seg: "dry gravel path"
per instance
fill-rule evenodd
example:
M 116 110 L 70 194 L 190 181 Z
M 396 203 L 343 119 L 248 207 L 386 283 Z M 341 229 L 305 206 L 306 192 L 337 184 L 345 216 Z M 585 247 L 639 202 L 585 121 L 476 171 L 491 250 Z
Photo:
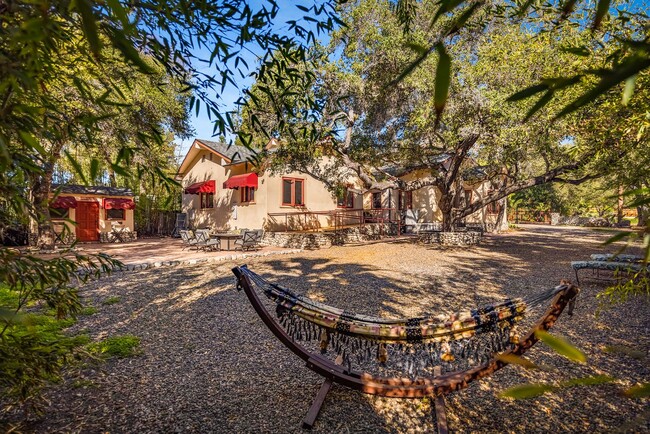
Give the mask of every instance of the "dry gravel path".
M 271 335 L 242 294 L 233 289 L 232 262 L 141 271 L 107 278 L 84 288 L 83 295 L 99 309 L 96 314 L 81 319 L 74 329 L 88 331 L 94 340 L 120 334 L 133 334 L 142 337 L 141 356 L 109 361 L 48 391 L 51 402 L 46 418 L 23 427 L 29 432 L 296 432 L 322 381 Z M 525 227 L 522 231 L 485 237 L 483 245 L 460 249 L 441 249 L 402 242 L 340 247 L 285 256 L 251 259 L 249 267 L 309 296 L 360 313 L 400 316 L 480 305 L 507 296 L 520 296 L 555 285 L 562 278 L 574 278 L 569 262 L 604 250 L 600 244 L 609 234 L 576 228 Z M 621 387 L 650 379 L 650 304 L 644 299 L 633 299 L 596 317 L 596 295 L 605 285 L 585 280 L 575 317 L 562 316 L 554 330 L 578 344 L 589 356 L 589 365 L 578 367 L 538 344 L 528 353 L 532 360 L 558 368 L 552 372 L 527 371 L 510 366 L 448 398 L 448 420 L 454 432 L 612 432 L 645 412 L 646 420 L 633 431 L 649 430 L 650 409 L 647 401 L 634 401 L 617 395 Z M 429 400 L 403 400 L 371 397 L 334 385 L 313 431 L 317 433 L 374 432 L 433 432 L 433 422 Z M 551 381 L 596 374 L 612 375 L 625 381 L 615 385 L 575 388 L 532 400 L 509 402 L 494 397 L 500 390 L 525 381 Z M 636 360 L 624 354 L 607 354 L 602 351 L 604 345 L 628 345 L 646 353 L 646 360 Z M 102 306 L 102 300 L 119 295 L 120 303 Z

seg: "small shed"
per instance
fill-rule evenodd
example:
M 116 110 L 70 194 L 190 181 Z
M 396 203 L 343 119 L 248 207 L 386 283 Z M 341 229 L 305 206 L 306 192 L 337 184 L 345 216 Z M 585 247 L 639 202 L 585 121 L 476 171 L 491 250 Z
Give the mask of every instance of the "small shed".
M 83 242 L 102 241 L 108 241 L 116 230 L 134 232 L 134 214 L 135 204 L 132 191 L 127 188 L 123 188 L 100 186 L 88 186 L 64 184 L 57 185 L 53 184 L 50 205 L 50 214 L 57 234 L 66 233 L 71 237 Z

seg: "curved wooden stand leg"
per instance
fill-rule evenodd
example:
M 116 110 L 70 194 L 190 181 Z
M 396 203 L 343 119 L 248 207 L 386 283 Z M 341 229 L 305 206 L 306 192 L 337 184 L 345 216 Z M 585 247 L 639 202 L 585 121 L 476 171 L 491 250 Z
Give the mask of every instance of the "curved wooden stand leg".
M 447 424 L 445 403 L 444 394 L 440 394 L 434 397 L 436 420 L 438 434 L 448 434 L 448 429 Z M 441 375 L 441 368 L 437 365 L 434 369 L 434 376 L 437 377 Z
M 329 391 L 332 384 L 332 379 L 326 378 L 322 384 L 320 389 L 315 398 L 313 403 L 303 421 L 302 427 L 306 429 L 311 429 L 313 426 L 323 404 L 327 394 Z

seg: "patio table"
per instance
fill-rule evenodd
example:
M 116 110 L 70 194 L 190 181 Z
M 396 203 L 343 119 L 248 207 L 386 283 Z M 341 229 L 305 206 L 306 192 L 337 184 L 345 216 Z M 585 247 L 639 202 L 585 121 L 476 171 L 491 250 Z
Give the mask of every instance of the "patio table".
M 213 234 L 212 237 L 219 239 L 222 250 L 232 250 L 231 245 L 231 241 L 234 240 L 241 239 L 243 235 L 239 234 L 227 233 L 216 233 L 218 234 Z M 224 244 L 221 242 L 222 240 L 227 242 L 227 246 L 228 247 L 224 248 Z

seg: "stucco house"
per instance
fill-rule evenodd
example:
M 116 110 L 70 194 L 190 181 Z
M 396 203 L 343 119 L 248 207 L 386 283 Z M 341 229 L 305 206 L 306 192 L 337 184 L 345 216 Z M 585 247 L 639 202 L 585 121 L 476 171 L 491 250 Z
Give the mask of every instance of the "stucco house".
M 304 173 L 294 172 L 277 175 L 260 169 L 249 161 L 254 158 L 254 153 L 245 147 L 200 139 L 195 139 L 180 166 L 177 177 L 183 186 L 182 211 L 187 213 L 189 226 L 196 228 L 208 227 L 214 230 L 258 229 L 277 230 L 301 226 L 308 220 L 308 227 L 326 227 L 334 225 L 333 217 L 326 212 L 345 207 L 360 209 L 364 206 L 361 190 L 350 189 L 345 195 L 345 202 L 339 201 L 320 181 Z
M 364 202 L 364 208 L 389 208 L 400 210 L 403 224 L 409 229 L 414 227 L 418 223 L 428 223 L 435 227 L 441 227 L 443 218 L 439 205 L 441 194 L 437 187 L 431 185 L 423 187 L 414 191 L 401 191 L 397 189 L 388 189 L 381 191 L 372 191 L 367 193 Z M 479 209 L 480 210 L 464 218 L 463 222 L 468 226 L 480 227 L 486 231 L 503 230 L 508 229 L 507 212 L 507 202 L 505 198 Z M 491 184 L 485 180 L 483 176 L 466 176 L 462 183 L 463 194 L 459 199 L 469 204 L 481 199 L 491 192 Z M 396 174 L 399 178 L 406 182 L 425 181 L 431 176 L 426 169 L 421 169 L 400 176 Z
M 113 187 L 54 184 L 52 188 L 51 200 L 49 205 L 51 218 L 56 232 L 64 237 L 66 242 L 74 240 L 85 242 L 107 240 L 107 235 L 116 227 L 134 232 L 134 215 L 135 203 L 133 199 L 134 195 L 130 189 Z
M 441 221 L 442 217 L 437 205 L 441 193 L 434 187 L 425 187 L 412 192 L 389 189 L 378 191 L 365 191 L 358 180 L 348 179 L 348 188 L 337 195 L 333 194 L 322 182 L 304 173 L 294 172 L 277 175 L 260 169 L 261 164 L 252 164 L 256 154 L 244 147 L 200 139 L 195 139 L 180 166 L 177 178 L 183 186 L 182 211 L 188 214 L 189 227 L 200 228 L 207 227 L 213 230 L 260 229 L 273 230 L 332 228 L 337 225 L 351 225 L 383 218 L 397 220 L 411 229 L 416 223 Z M 494 228 L 505 204 L 497 204 L 483 209 L 465 219 L 466 223 L 480 225 L 490 230 Z M 489 184 L 481 181 L 464 183 L 466 201 L 481 197 L 489 191 Z M 424 170 L 403 175 L 407 181 L 428 176 Z M 271 141 L 266 150 L 271 150 L 274 145 Z

